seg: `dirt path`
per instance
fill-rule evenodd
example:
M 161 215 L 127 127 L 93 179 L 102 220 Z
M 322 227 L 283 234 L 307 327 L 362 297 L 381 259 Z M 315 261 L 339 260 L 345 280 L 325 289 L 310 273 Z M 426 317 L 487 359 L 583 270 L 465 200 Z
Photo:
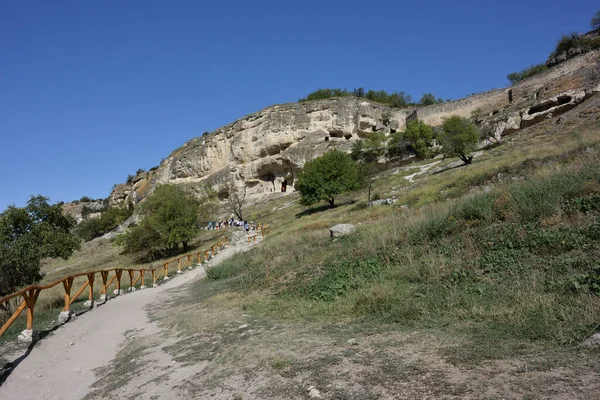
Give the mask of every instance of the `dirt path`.
M 70 322 L 36 344 L 30 353 L 22 360 L 0 388 L 0 399 L 59 399 L 63 400 L 80 399 L 87 395 L 97 378 L 97 372 L 108 366 L 110 361 L 115 358 L 127 334 L 131 332 L 157 333 L 158 329 L 149 319 L 145 308 L 160 307 L 161 302 L 168 298 L 174 289 L 202 278 L 206 275 L 204 267 L 196 267 L 163 283 L 157 288 L 151 288 L 117 297 Z M 250 246 L 243 237 L 215 256 L 208 265 L 213 265 L 238 252 L 247 250 Z M 16 359 L 24 354 L 15 354 L 12 358 Z

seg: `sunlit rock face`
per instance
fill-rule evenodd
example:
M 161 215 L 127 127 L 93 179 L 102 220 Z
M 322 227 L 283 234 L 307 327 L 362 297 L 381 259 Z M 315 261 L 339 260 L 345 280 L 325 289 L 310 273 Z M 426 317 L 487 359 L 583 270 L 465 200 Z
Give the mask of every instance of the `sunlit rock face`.
M 506 135 L 573 108 L 600 90 L 600 51 L 595 50 L 565 61 L 556 66 L 509 87 L 492 90 L 456 100 L 430 106 L 397 109 L 361 98 L 349 97 L 275 105 L 249 115 L 206 135 L 192 139 L 171 153 L 157 168 L 137 175 L 127 183 L 116 185 L 109 198 L 110 206 L 122 206 L 129 203 L 136 204 L 147 196 L 160 183 L 171 183 L 184 185 L 200 195 L 209 187 L 217 190 L 232 178 L 237 186 L 245 186 L 250 196 L 257 197 L 283 191 L 294 191 L 298 175 L 305 162 L 314 158 L 333 148 L 348 152 L 355 141 L 377 132 L 388 135 L 404 130 L 408 121 L 418 119 L 435 126 L 440 125 L 447 116 L 456 115 L 471 118 L 499 142 Z

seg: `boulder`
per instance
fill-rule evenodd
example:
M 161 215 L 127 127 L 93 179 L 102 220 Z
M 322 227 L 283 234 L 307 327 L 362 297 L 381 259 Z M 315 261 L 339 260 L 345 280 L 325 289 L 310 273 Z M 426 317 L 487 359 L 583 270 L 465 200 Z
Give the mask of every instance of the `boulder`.
M 339 224 L 330 228 L 330 237 L 337 237 L 347 235 L 353 233 L 355 230 L 355 226 L 351 224 Z

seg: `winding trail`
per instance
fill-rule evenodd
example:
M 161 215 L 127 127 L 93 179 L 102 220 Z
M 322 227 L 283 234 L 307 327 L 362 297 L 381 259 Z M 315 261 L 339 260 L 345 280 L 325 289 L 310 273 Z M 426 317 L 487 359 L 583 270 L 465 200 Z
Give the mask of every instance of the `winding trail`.
M 43 399 L 58 399 L 62 400 L 81 399 L 88 394 L 97 377 L 94 370 L 101 367 L 106 367 L 115 357 L 127 333 L 141 328 L 158 329 L 150 321 L 145 308 L 159 305 L 161 299 L 168 295 L 169 290 L 205 277 L 205 266 L 200 266 L 173 277 L 156 288 L 150 288 L 116 297 L 71 321 L 35 344 L 31 352 L 19 363 L 0 387 L 0 399 L 38 400 Z M 244 251 L 252 246 L 246 242 L 245 236 L 234 242 L 211 259 L 208 266 L 213 266 L 236 253 Z M 13 354 L 11 358 L 15 360 L 25 355 L 25 350 L 20 354 Z

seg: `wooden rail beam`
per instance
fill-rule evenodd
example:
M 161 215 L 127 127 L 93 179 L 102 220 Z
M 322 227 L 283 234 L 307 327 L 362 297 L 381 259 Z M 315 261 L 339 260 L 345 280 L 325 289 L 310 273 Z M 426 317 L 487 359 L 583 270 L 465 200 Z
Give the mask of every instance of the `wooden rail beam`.
M 89 284 L 89 281 L 86 281 L 80 288 L 76 293 L 75 295 L 71 296 L 70 300 L 70 304 L 71 304 L 82 294 L 85 289 Z M 66 311 L 70 311 L 68 310 L 63 310 Z
M 5 333 L 21 314 L 26 307 L 27 305 L 26 301 L 23 301 L 20 305 L 15 311 L 12 315 L 4 324 L 0 329 L 0 336 L 1 336 Z

